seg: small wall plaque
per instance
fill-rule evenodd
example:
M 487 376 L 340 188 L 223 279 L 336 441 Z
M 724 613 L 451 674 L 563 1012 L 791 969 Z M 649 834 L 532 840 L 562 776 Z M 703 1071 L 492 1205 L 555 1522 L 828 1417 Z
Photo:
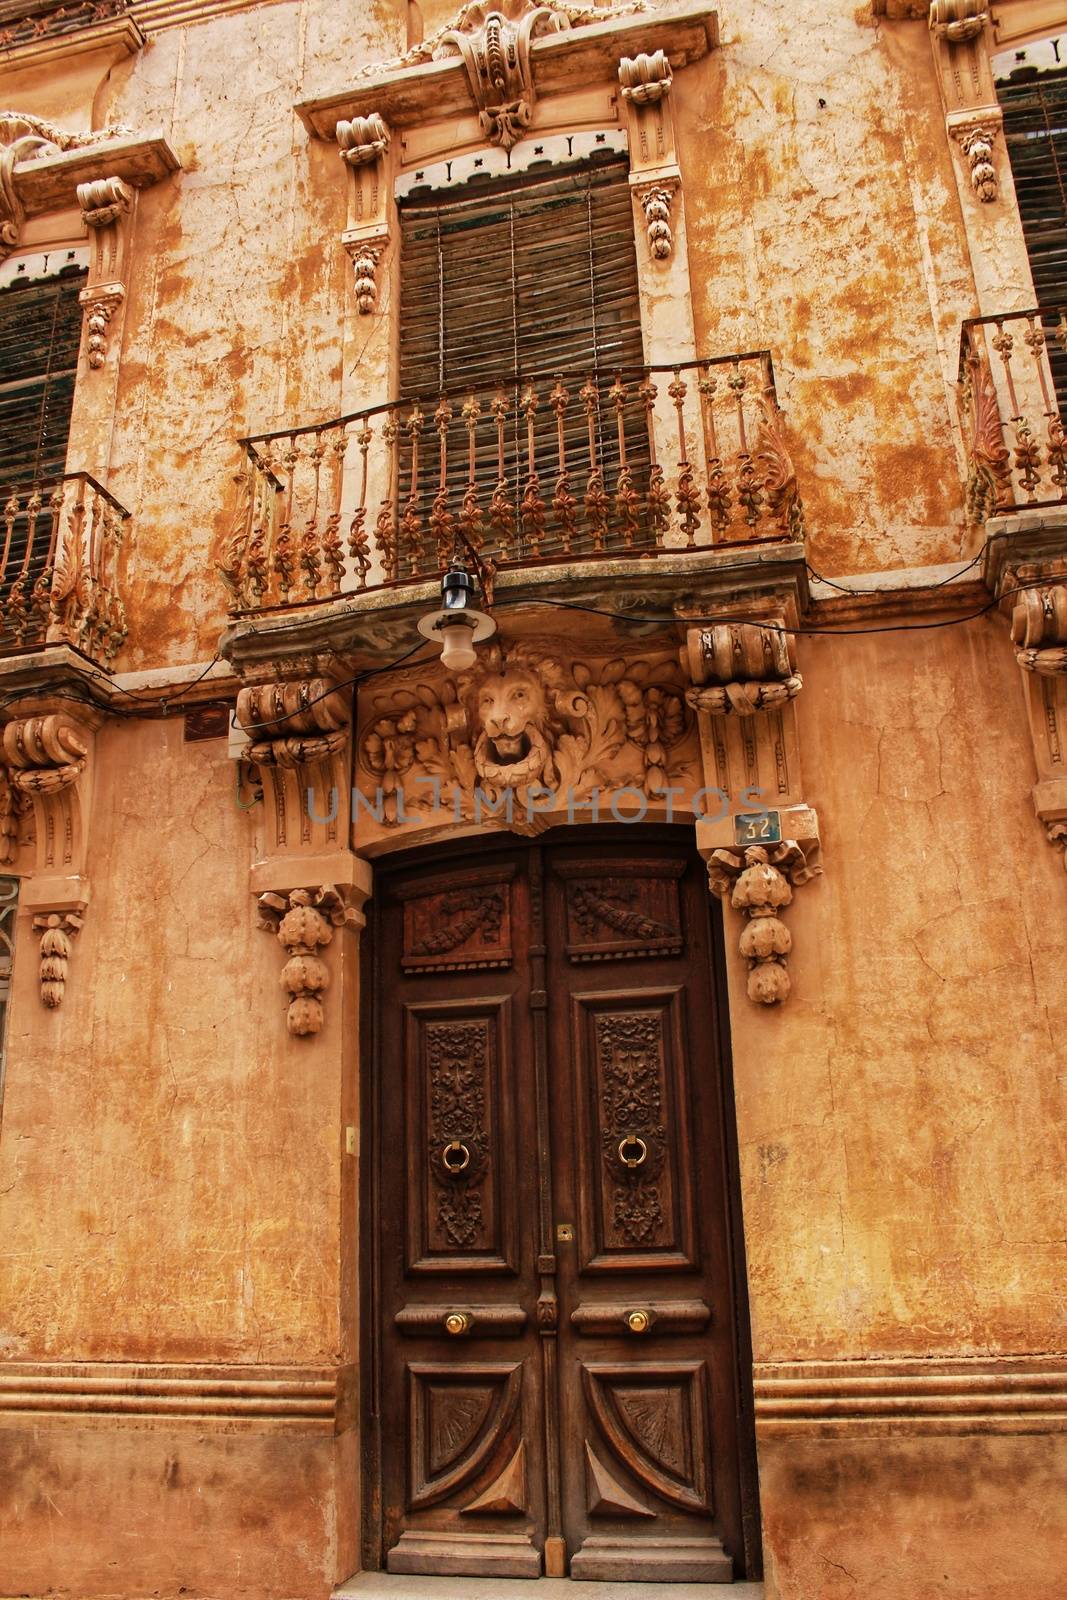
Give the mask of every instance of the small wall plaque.
M 735 833 L 735 842 L 740 845 L 756 845 L 776 843 L 782 840 L 781 813 L 775 809 L 761 812 L 746 814 L 738 814 L 734 817 Z

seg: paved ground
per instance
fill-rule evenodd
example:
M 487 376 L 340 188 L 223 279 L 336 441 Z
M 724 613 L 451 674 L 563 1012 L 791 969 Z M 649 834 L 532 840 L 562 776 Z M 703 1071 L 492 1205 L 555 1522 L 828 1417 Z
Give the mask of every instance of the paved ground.
M 359 1575 L 335 1591 L 336 1597 L 353 1597 L 357 1600 L 764 1600 L 763 1584 L 740 1583 L 729 1585 L 586 1582 L 574 1582 L 563 1579 L 543 1579 L 432 1578 L 366 1573 Z

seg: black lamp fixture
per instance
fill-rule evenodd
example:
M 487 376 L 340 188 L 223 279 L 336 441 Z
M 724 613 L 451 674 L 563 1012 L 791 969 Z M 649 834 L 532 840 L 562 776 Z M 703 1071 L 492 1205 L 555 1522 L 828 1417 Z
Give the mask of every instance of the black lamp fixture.
M 457 551 L 448 570 L 443 575 L 441 589 L 441 608 L 421 618 L 417 624 L 420 634 L 440 644 L 442 651 L 442 665 L 449 671 L 462 671 L 474 666 L 476 658 L 475 645 L 495 634 L 496 624 L 492 617 L 474 608 L 471 602 L 477 595 L 476 582 Z M 471 551 L 476 568 L 481 569 L 483 565 L 476 552 Z M 483 588 L 488 587 L 483 576 Z

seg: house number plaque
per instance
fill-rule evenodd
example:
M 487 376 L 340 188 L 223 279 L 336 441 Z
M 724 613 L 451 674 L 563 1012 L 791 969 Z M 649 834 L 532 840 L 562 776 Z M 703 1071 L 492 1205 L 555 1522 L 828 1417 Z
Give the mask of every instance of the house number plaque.
M 763 812 L 748 814 L 738 814 L 734 817 L 735 833 L 735 842 L 740 845 L 755 845 L 781 842 L 782 836 L 780 811 L 769 810 Z

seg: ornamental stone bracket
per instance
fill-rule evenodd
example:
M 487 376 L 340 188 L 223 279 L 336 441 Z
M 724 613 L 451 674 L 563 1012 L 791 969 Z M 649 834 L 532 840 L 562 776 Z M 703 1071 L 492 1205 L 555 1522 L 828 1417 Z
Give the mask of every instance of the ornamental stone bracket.
M 738 946 L 748 965 L 747 993 L 753 1001 L 768 1005 L 786 1000 L 792 987 L 787 967 L 793 936 L 777 914 L 792 902 L 793 890 L 823 871 L 817 861 L 820 845 L 817 816 L 801 799 L 799 738 L 794 703 L 803 685 L 796 667 L 795 642 L 783 614 L 762 623 L 724 623 L 689 629 L 681 657 L 693 682 L 685 697 L 698 716 L 705 787 L 725 794 L 737 811 L 717 821 L 697 821 L 697 847 L 708 864 L 710 890 L 747 916 Z
M 436 53 L 439 59 L 455 52 L 464 62 L 473 98 L 478 109 L 479 126 L 488 143 L 508 151 L 518 142 L 530 125 L 535 92 L 530 55 L 533 38 L 563 31 L 571 26 L 566 11 L 542 4 L 529 4 L 527 0 L 498 0 L 499 9 L 478 2 L 465 8 L 455 27 L 446 30 Z
M 12 706 L 3 733 L 0 755 L 0 864 L 19 868 L 20 847 L 18 837 L 25 823 L 32 835 L 36 863 L 25 876 L 20 894 L 20 911 L 30 916 L 32 929 L 39 936 L 41 1001 L 49 1009 L 57 1009 L 63 1001 L 74 939 L 83 925 L 89 901 L 89 880 L 86 866 L 95 735 L 104 718 L 102 712 L 80 704 L 73 708 L 58 701 Z
M 971 192 L 981 203 L 990 203 L 998 199 L 999 186 L 994 154 L 1003 120 L 994 85 L 987 38 L 989 14 L 982 0 L 933 0 L 929 13 L 931 40 L 950 139 L 959 147 Z
M 92 246 L 88 281 L 78 298 L 85 311 L 86 355 L 89 368 L 96 371 L 105 365 L 111 323 L 126 299 L 126 260 L 132 223 L 131 210 L 135 191 L 119 177 L 114 176 L 78 185 L 77 196 L 83 222 L 91 236 Z
M 1050 844 L 1060 850 L 1067 868 L 1067 526 L 1045 523 L 1039 514 L 989 523 L 992 537 L 986 564 L 986 581 L 1009 617 L 1011 638 L 1021 673 L 1037 777 L 1032 793 L 1035 812 Z
M 286 996 L 287 1031 L 296 1038 L 320 1034 L 325 1020 L 323 996 L 332 979 L 325 953 L 337 933 L 364 927 L 362 907 L 370 893 L 370 866 L 350 851 L 352 699 L 348 688 L 323 671 L 316 656 L 301 661 L 279 663 L 279 680 L 248 685 L 238 695 L 236 721 L 248 739 L 245 758 L 259 773 L 264 807 L 253 807 L 254 859 L 249 883 L 257 902 L 259 928 L 275 934 L 287 957 L 279 980 Z
M 295 1037 L 315 1036 L 322 1030 L 324 1019 L 323 994 L 329 986 L 332 974 L 319 952 L 332 943 L 336 930 L 362 929 L 366 920 L 361 908 L 369 893 L 369 868 L 365 884 L 327 884 L 312 888 L 264 891 L 258 895 L 258 927 L 275 935 L 287 956 L 279 981 L 288 996 L 286 1019 L 288 1032 Z
M 394 209 L 392 194 L 390 154 L 391 132 L 379 113 L 371 112 L 367 115 L 337 122 L 336 135 L 340 155 L 348 171 L 348 219 L 341 241 L 353 264 L 356 307 L 360 314 L 367 314 L 377 309 L 379 269 L 390 242 Z

